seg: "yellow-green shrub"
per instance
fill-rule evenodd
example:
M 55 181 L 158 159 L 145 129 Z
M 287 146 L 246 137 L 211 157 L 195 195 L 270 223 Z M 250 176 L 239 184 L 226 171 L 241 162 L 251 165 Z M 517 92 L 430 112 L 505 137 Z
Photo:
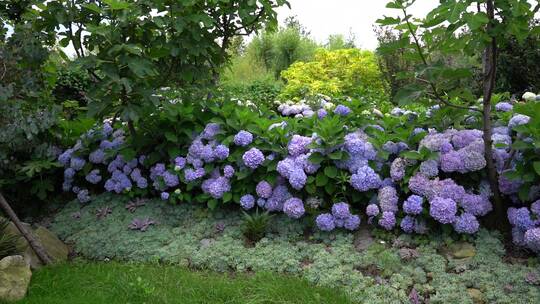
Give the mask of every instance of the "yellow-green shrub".
M 300 99 L 309 96 L 320 94 L 328 95 L 333 97 L 348 96 L 352 97 L 366 95 L 381 97 L 386 96 L 386 87 L 377 64 L 375 54 L 371 51 L 355 49 L 344 49 L 331 51 L 324 49 L 317 49 L 313 60 L 309 62 L 297 62 L 293 64 L 286 70 L 282 72 L 282 77 L 287 83 L 282 92 L 279 98 L 286 99 Z

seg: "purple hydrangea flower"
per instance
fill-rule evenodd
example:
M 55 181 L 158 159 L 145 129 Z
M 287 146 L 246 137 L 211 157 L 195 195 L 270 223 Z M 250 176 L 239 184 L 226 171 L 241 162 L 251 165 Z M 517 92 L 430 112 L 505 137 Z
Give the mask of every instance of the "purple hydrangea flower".
M 479 228 L 479 223 L 476 217 L 473 215 L 469 213 L 463 213 L 462 215 L 458 216 L 453 224 L 454 230 L 459 233 L 466 234 L 473 234 L 477 232 Z
M 497 111 L 504 112 L 508 112 L 513 110 L 513 105 L 511 103 L 505 102 L 499 102 L 495 107 Z
M 67 166 L 70 162 L 72 155 L 73 151 L 74 153 L 73 149 L 68 149 L 58 156 L 58 160 L 62 165 Z
M 294 157 L 307 153 L 310 149 L 308 147 L 311 143 L 313 139 L 309 137 L 306 137 L 298 135 L 293 135 L 293 136 L 289 143 L 287 148 L 288 148 L 289 155 L 293 156 Z
M 408 184 L 409 188 L 413 193 L 424 196 L 427 192 L 427 191 L 430 187 L 430 181 L 428 178 L 421 174 L 416 174 L 410 178 Z
M 77 199 L 82 203 L 86 203 L 90 201 L 89 191 L 85 189 L 78 191 L 77 195 Z
M 109 136 L 113 133 L 114 129 L 112 127 L 110 123 L 104 123 L 102 127 L 102 134 L 104 137 L 108 137 Z
M 217 199 L 221 199 L 225 193 L 230 192 L 231 188 L 230 182 L 228 178 L 220 176 L 217 177 L 208 179 L 203 182 L 201 187 L 205 193 L 206 193 L 210 194 L 213 198 Z
M 530 208 L 533 214 L 540 218 L 540 200 L 537 200 L 532 204 Z
M 359 226 L 361 221 L 360 217 L 357 215 L 350 215 L 347 219 L 346 217 L 343 227 L 346 229 L 352 231 L 356 230 Z
M 101 175 L 100 177 L 100 171 L 97 169 L 95 169 L 89 172 L 89 173 L 85 178 L 89 183 L 94 184 L 98 184 L 102 179 Z
M 357 172 L 351 176 L 350 184 L 357 190 L 361 192 L 367 191 L 371 189 L 378 189 L 381 185 L 381 178 L 371 167 L 367 166 L 362 166 L 364 167 L 359 168 Z
M 321 214 L 316 217 L 316 224 L 318 228 L 322 231 L 331 231 L 335 228 L 334 219 L 332 215 L 327 213 L 323 214 Z
M 170 171 L 165 171 L 162 175 L 163 180 L 166 186 L 170 188 L 178 186 L 179 182 L 179 179 L 177 175 L 169 172 Z
M 214 138 L 220 131 L 220 125 L 216 123 L 208 123 L 202 133 L 202 138 L 209 140 Z
M 422 212 L 423 208 L 422 206 L 423 202 L 423 198 L 420 196 L 416 195 L 412 195 L 407 198 L 403 204 L 403 209 L 405 213 L 412 215 L 418 215 Z
M 346 106 L 342 105 L 338 105 L 334 110 L 334 113 L 339 115 L 342 116 L 346 116 L 350 114 L 351 112 L 350 108 L 349 108 Z
M 99 148 L 103 150 L 109 150 L 114 148 L 114 144 L 111 141 L 107 140 L 103 140 L 100 144 Z
M 409 215 L 407 215 L 401 220 L 400 227 L 405 233 L 412 233 L 414 232 L 415 224 L 415 218 Z
M 253 142 L 253 136 L 250 132 L 242 130 L 241 129 L 234 137 L 234 141 L 235 145 L 240 146 L 246 146 Z
M 182 157 L 179 156 L 174 159 L 175 170 L 179 171 L 185 168 L 186 164 L 186 158 Z
M 524 235 L 524 242 L 528 248 L 532 250 L 537 253 L 540 253 L 540 228 L 535 228 L 533 229 L 527 230 Z
M 344 202 L 340 202 L 340 203 L 333 204 L 332 209 L 332 214 L 334 218 L 339 219 L 344 219 L 348 218 L 351 214 L 349 208 L 349 204 L 348 204 Z
M 100 164 L 104 162 L 105 158 L 105 152 L 101 149 L 97 149 L 89 154 L 89 161 L 94 164 Z
M 297 190 L 301 190 L 305 185 L 307 181 L 307 176 L 304 172 L 304 171 L 299 169 L 295 169 L 290 173 L 289 177 L 289 181 L 292 187 Z
M 393 212 L 383 212 L 381 218 L 379 219 L 378 224 L 386 230 L 392 230 L 396 224 L 396 220 L 395 215 Z
M 380 208 L 382 212 L 392 212 L 394 213 L 398 211 L 398 199 L 397 192 L 395 188 L 390 186 L 387 186 L 380 189 L 379 188 L 378 197 L 378 201 Z
M 369 204 L 366 208 L 366 214 L 370 217 L 371 217 L 379 215 L 379 207 L 375 204 Z
M 199 179 L 203 177 L 206 173 L 204 169 L 205 168 L 201 168 L 193 169 L 189 168 L 184 171 L 184 175 L 185 179 L 188 183 Z
M 405 159 L 401 158 L 397 158 L 391 163 L 390 173 L 392 181 L 397 182 L 401 180 L 402 180 L 405 175 L 405 171 L 407 164 Z
M 488 198 L 484 195 L 470 194 L 465 194 L 460 202 L 460 205 L 466 212 L 476 216 L 483 216 L 489 213 L 492 209 L 492 205 Z
M 78 157 L 73 157 L 72 159 L 71 157 L 70 165 L 74 170 L 78 171 L 82 169 L 86 163 L 87 162 L 83 159 Z
M 72 180 L 74 177 L 76 173 L 76 171 L 72 168 L 68 168 L 64 170 L 64 179 L 67 180 Z
M 327 112 L 325 109 L 319 109 L 317 112 L 317 117 L 320 119 L 322 119 L 326 117 L 328 113 Z
M 508 171 L 503 171 L 499 176 L 499 181 L 498 179 L 500 192 L 504 194 L 509 195 L 517 193 L 519 189 L 523 183 L 523 181 L 519 180 L 510 179 L 504 175 Z
M 516 227 L 524 231 L 528 230 L 529 229 L 534 228 L 535 224 L 531 217 L 530 211 L 526 207 L 518 208 L 514 208 L 512 207 L 507 210 L 508 219 L 511 225 Z
M 262 198 L 258 198 L 260 199 L 257 199 L 257 205 L 262 208 L 264 208 L 266 204 L 266 201 L 268 201 Z
M 266 181 L 262 181 L 258 183 L 256 187 L 256 192 L 259 197 L 267 199 L 271 197 L 272 193 L 272 186 Z
M 229 149 L 227 146 L 223 145 L 217 145 L 214 151 L 214 157 L 220 160 L 225 160 L 229 155 Z
M 296 219 L 297 219 L 303 216 L 305 212 L 304 204 L 303 204 L 302 200 L 301 200 L 297 198 L 290 198 L 284 203 L 283 210 L 285 214 L 291 218 Z
M 245 152 L 242 158 L 245 165 L 250 168 L 252 169 L 256 169 L 258 167 L 264 162 L 265 158 L 263 154 L 259 149 L 255 148 L 251 148 L 251 149 Z
M 514 127 L 526 124 L 530 121 L 530 117 L 522 114 L 515 114 L 510 120 L 508 126 L 509 128 L 513 129 Z
M 430 214 L 434 219 L 443 224 L 449 224 L 454 222 L 456 218 L 457 209 L 457 205 L 455 201 L 451 199 L 447 199 L 440 197 L 436 197 L 430 201 Z
M 250 194 L 246 194 L 240 198 L 240 204 L 243 209 L 248 210 L 254 207 L 255 203 L 255 199 L 254 196 Z
M 516 227 L 513 227 L 511 232 L 512 234 L 512 240 L 515 245 L 520 246 L 525 246 L 525 241 L 524 239 L 525 231 L 522 230 Z
M 223 168 L 224 176 L 228 178 L 232 178 L 234 176 L 235 172 L 235 171 L 234 167 L 230 165 L 227 165 Z
M 419 169 L 420 173 L 427 177 L 435 177 L 437 176 L 439 172 L 438 167 L 438 162 L 435 160 L 426 160 L 420 164 L 420 168 Z
M 170 196 L 171 195 L 167 192 L 162 192 L 160 195 L 161 199 L 164 200 L 168 200 Z

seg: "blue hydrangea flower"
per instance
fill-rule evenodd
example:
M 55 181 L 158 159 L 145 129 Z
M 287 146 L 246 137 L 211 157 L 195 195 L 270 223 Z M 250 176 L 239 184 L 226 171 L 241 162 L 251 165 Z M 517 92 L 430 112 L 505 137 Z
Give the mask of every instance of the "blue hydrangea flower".
M 525 231 L 534 227 L 535 225 L 534 221 L 531 218 L 531 214 L 529 210 L 525 207 L 519 208 L 514 208 L 512 207 L 507 210 L 508 219 L 511 225 L 516 227 L 524 231 Z
M 325 109 L 319 109 L 317 112 L 317 117 L 320 119 L 322 119 L 326 117 L 328 113 L 327 112 Z
M 162 200 L 168 200 L 170 196 L 171 195 L 167 192 L 162 192 L 160 196 Z
M 513 129 L 514 127 L 526 124 L 530 121 L 530 117 L 522 114 L 515 114 L 510 120 L 508 126 L 509 128 Z
M 220 160 L 225 160 L 229 155 L 229 149 L 227 146 L 223 145 L 218 145 L 214 150 L 214 157 Z
M 292 187 L 297 190 L 301 190 L 305 185 L 307 181 L 307 176 L 304 172 L 304 171 L 299 169 L 295 169 L 290 173 L 289 177 L 289 181 Z
M 105 152 L 101 149 L 97 149 L 89 154 L 89 161 L 94 164 L 100 164 L 104 163 L 105 157 Z
M 303 216 L 305 212 L 304 204 L 303 204 L 302 200 L 301 200 L 297 198 L 290 198 L 284 203 L 283 210 L 285 214 L 291 218 L 296 219 L 297 219 Z
M 95 170 L 90 171 L 88 175 L 87 174 L 85 178 L 89 183 L 94 184 L 98 184 L 102 179 L 101 175 L 100 177 L 100 171 L 97 169 L 93 169 Z
M 81 170 L 84 166 L 86 163 L 87 162 L 83 159 L 78 157 L 72 157 L 70 163 L 70 167 L 77 171 Z
M 373 217 L 379 215 L 379 207 L 375 204 L 369 204 L 366 208 L 366 213 L 369 217 Z
M 230 182 L 228 178 L 220 176 L 217 177 L 208 179 L 203 182 L 201 186 L 204 192 L 210 194 L 213 198 L 217 199 L 221 199 L 225 193 L 230 192 L 231 188 Z
M 262 198 L 258 198 L 260 199 L 257 199 L 257 205 L 262 208 L 264 208 L 266 205 L 267 200 Z
M 393 212 L 383 212 L 381 217 L 378 222 L 378 224 L 386 230 L 392 230 L 396 224 L 396 220 L 395 215 Z
M 394 213 L 398 211 L 398 199 L 397 192 L 395 188 L 390 186 L 387 186 L 380 189 L 379 188 L 378 197 L 378 201 L 380 208 L 382 212 L 390 212 Z
M 224 176 L 228 178 L 232 178 L 234 176 L 235 172 L 235 171 L 234 167 L 230 165 L 227 165 L 223 168 Z
M 246 146 L 253 142 L 253 136 L 250 132 L 242 130 L 241 129 L 234 137 L 234 141 L 235 145 L 240 146 Z
M 460 205 L 466 212 L 476 216 L 484 216 L 490 212 L 493 208 L 491 203 L 487 197 L 483 195 L 471 194 L 465 194 L 462 199 L 459 203 Z
M 350 215 L 347 219 L 346 217 L 343 227 L 348 230 L 353 231 L 357 229 L 358 229 L 359 225 L 360 225 L 361 221 L 360 217 L 357 215 Z
M 447 199 L 439 197 L 436 197 L 430 201 L 430 214 L 434 219 L 443 224 L 450 224 L 454 222 L 456 218 L 457 209 L 457 205 L 455 201 L 451 199 Z
M 334 219 L 332 215 L 327 213 L 323 214 L 321 214 L 316 217 L 316 224 L 318 228 L 322 231 L 331 231 L 335 229 Z
M 540 228 L 532 228 L 534 229 L 527 230 L 524 235 L 524 242 L 528 248 L 537 253 L 540 253 Z
M 418 215 L 422 212 L 423 208 L 422 203 L 423 205 L 423 198 L 420 196 L 416 195 L 412 195 L 407 198 L 403 204 L 403 211 L 408 214 L 413 215 Z
M 466 234 L 473 234 L 477 232 L 479 228 L 479 223 L 476 217 L 473 215 L 469 213 L 463 213 L 462 215 L 458 216 L 453 224 L 454 230 L 459 233 Z
M 498 102 L 495 107 L 497 111 L 504 112 L 508 112 L 513 110 L 513 105 L 511 103 L 505 102 Z
M 350 108 L 349 108 L 346 106 L 342 105 L 338 105 L 334 110 L 334 113 L 339 115 L 342 116 L 346 116 L 350 114 L 351 112 Z
M 199 179 L 203 177 L 206 173 L 204 169 L 205 168 L 201 168 L 193 169 L 189 168 L 184 171 L 184 175 L 185 179 L 188 183 Z
M 220 125 L 216 123 L 208 123 L 202 133 L 202 138 L 209 140 L 214 138 L 220 131 Z
M 86 203 L 90 201 L 89 191 L 85 189 L 78 191 L 77 195 L 77 199 L 82 203 Z
M 264 162 L 265 158 L 263 154 L 259 149 L 255 148 L 251 148 L 251 149 L 245 152 L 242 158 L 245 165 L 250 168 L 252 169 L 256 169 L 258 167 Z
M 76 171 L 72 168 L 68 168 L 64 170 L 64 179 L 67 180 L 72 180 L 74 177 L 76 173 Z
M 256 187 L 256 192 L 259 197 L 267 199 L 271 197 L 272 193 L 273 190 L 271 184 L 266 181 L 262 181 L 258 183 Z
M 58 160 L 62 165 L 67 166 L 70 162 L 72 155 L 73 151 L 74 153 L 73 149 L 68 149 L 58 156 Z
M 402 180 L 405 175 L 405 171 L 407 164 L 406 160 L 402 158 L 397 158 L 391 163 L 390 173 L 392 181 L 397 182 Z
M 437 176 L 439 172 L 438 167 L 438 162 L 435 160 L 425 160 L 427 161 L 423 161 L 420 165 L 419 172 L 425 176 L 428 177 L 435 177 Z
M 332 209 L 332 214 L 334 218 L 339 219 L 343 219 L 343 220 L 347 218 L 351 215 L 349 208 L 349 204 L 348 204 L 344 202 L 340 202 L 340 203 L 333 204 Z
M 358 171 L 351 176 L 350 184 L 357 190 L 363 192 L 373 189 L 378 189 L 381 185 L 381 179 L 379 175 L 370 167 L 366 165 L 358 169 Z
M 289 155 L 293 156 L 294 157 L 307 153 L 309 150 L 308 146 L 310 145 L 313 139 L 309 137 L 306 137 L 298 135 L 293 135 L 293 136 L 289 143 L 287 148 L 288 148 Z
M 174 159 L 175 170 L 178 171 L 179 171 L 185 168 L 186 164 L 186 158 L 182 157 L 179 156 Z
M 400 227 L 405 233 L 412 233 L 414 232 L 415 224 L 415 218 L 409 215 L 407 215 L 401 220 Z
M 240 204 L 243 209 L 248 210 L 254 207 L 255 203 L 255 199 L 254 196 L 250 194 L 246 194 L 240 198 Z

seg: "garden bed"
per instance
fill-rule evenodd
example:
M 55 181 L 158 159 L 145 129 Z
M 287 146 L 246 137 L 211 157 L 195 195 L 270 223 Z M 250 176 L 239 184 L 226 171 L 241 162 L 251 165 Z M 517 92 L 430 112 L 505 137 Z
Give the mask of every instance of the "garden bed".
M 434 233 L 429 236 L 412 236 L 404 234 L 396 238 L 393 234 L 364 227 L 354 234 L 340 231 L 326 232 L 312 231 L 310 225 L 313 221 L 307 218 L 301 221 L 289 219 L 284 215 L 277 215 L 271 220 L 268 235 L 253 246 L 247 246 L 242 233 L 242 213 L 236 210 L 221 209 L 211 212 L 202 205 L 185 204 L 171 205 L 160 200 L 149 200 L 131 212 L 126 207 L 128 197 L 105 194 L 83 206 L 77 202 L 69 203 L 54 219 L 51 229 L 67 242 L 72 244 L 75 251 L 84 257 L 104 261 L 112 260 L 169 263 L 196 269 L 231 273 L 274 272 L 294 275 L 317 285 L 339 289 L 347 293 L 352 301 L 371 303 L 408 303 L 410 296 L 420 302 L 429 298 L 430 303 L 473 303 L 473 299 L 487 303 L 537 303 L 540 299 L 540 277 L 538 258 L 518 259 L 508 257 L 498 234 L 484 230 L 465 241 Z M 155 222 L 143 232 L 128 228 L 134 219 L 148 219 Z

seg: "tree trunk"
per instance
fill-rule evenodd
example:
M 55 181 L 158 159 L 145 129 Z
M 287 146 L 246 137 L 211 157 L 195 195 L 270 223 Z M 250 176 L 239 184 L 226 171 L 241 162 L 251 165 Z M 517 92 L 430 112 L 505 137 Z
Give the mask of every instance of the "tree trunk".
M 483 62 L 483 136 L 485 148 L 485 157 L 487 165 L 486 168 L 488 176 L 490 187 L 493 194 L 494 202 L 495 221 L 491 221 L 495 227 L 502 230 L 505 226 L 506 217 L 504 211 L 498 185 L 498 174 L 493 159 L 492 140 L 491 103 L 492 95 L 494 88 L 496 76 L 497 48 L 497 42 L 493 36 L 492 41 L 485 47 Z M 494 16 L 494 5 L 493 0 L 487 0 L 487 14 L 490 21 L 486 28 L 488 34 L 492 31 Z
M 52 263 L 51 259 L 39 241 L 29 232 L 28 232 L 1 193 L 0 194 L 0 207 L 4 210 L 8 217 L 14 224 L 28 242 L 30 246 L 44 265 L 47 265 Z

